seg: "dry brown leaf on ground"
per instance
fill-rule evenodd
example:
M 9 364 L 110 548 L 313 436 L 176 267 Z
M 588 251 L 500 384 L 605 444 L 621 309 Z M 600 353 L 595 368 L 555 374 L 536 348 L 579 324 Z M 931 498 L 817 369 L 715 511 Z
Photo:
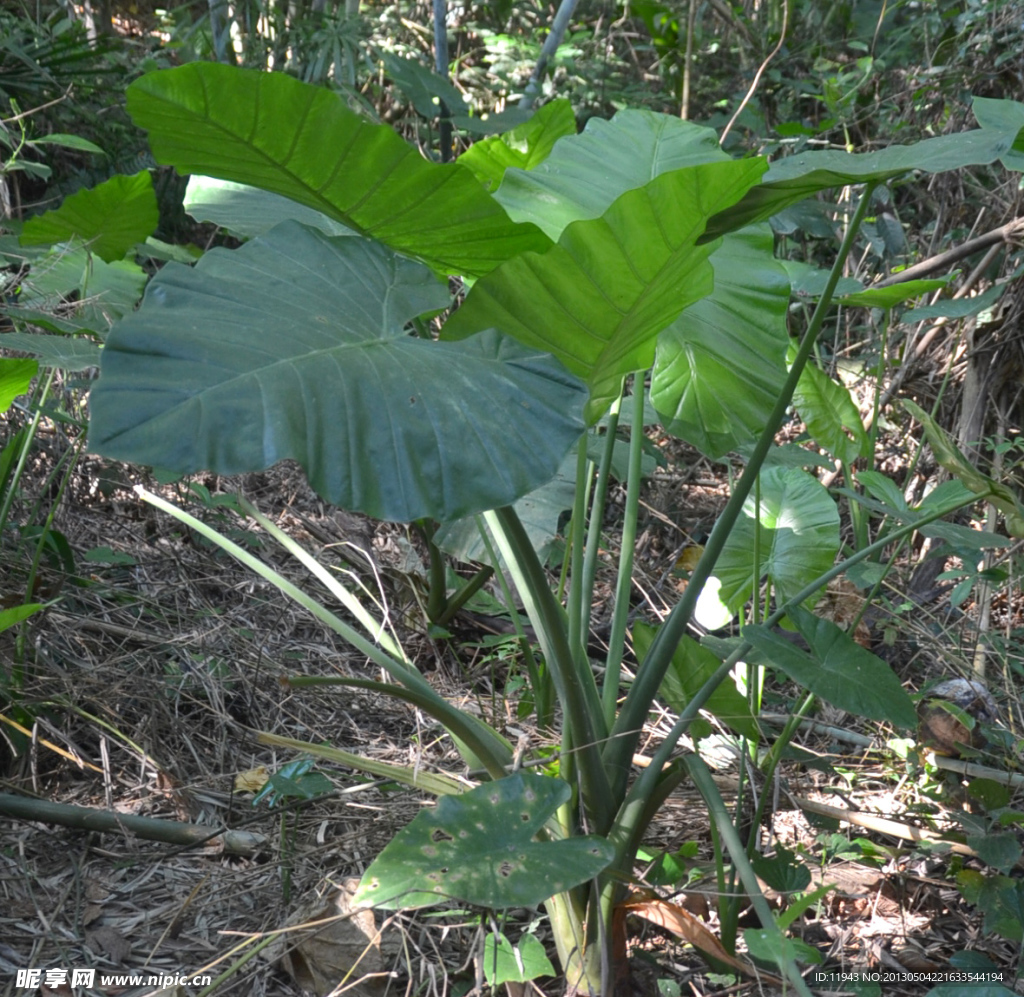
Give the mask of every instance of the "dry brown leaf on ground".
M 101 925 L 87 931 L 85 937 L 86 944 L 94 951 L 105 954 L 113 963 L 125 963 L 131 952 L 131 942 L 112 926 L 106 925 Z
M 389 983 L 388 956 L 397 950 L 397 938 L 382 937 L 371 908 L 352 906 L 352 898 L 360 880 L 353 877 L 343 881 L 340 887 L 327 896 L 317 896 L 305 904 L 289 919 L 287 928 L 310 924 L 309 932 L 287 932 L 267 949 L 268 957 L 277 961 L 301 988 L 325 997 L 344 982 L 343 992 L 354 997 L 382 997 Z
M 622 906 L 629 912 L 639 916 L 684 940 L 702 953 L 748 977 L 757 977 L 770 982 L 781 982 L 758 970 L 746 961 L 728 953 L 714 933 L 695 916 L 680 905 L 640 892 L 631 893 Z

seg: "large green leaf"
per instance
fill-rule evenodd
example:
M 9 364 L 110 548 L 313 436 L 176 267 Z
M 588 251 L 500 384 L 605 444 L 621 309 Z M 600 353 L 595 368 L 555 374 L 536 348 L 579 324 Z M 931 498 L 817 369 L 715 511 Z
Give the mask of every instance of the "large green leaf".
M 433 810 L 422 812 L 389 843 L 365 873 L 353 901 L 388 908 L 430 906 L 451 898 L 485 908 L 532 907 L 597 875 L 614 859 L 615 848 L 603 838 L 584 836 L 554 841 L 533 840 L 558 807 L 569 800 L 572 791 L 565 781 L 537 775 L 519 773 L 456 796 L 443 796 Z
M 1013 152 L 1019 126 L 1007 120 L 998 120 L 998 127 L 988 127 L 929 139 L 910 145 L 893 145 L 876 152 L 855 154 L 832 150 L 806 152 L 775 161 L 759 186 L 752 188 L 740 202 L 725 209 L 710 221 L 703 239 L 714 239 L 730 231 L 768 218 L 787 207 L 822 190 L 870 181 L 884 181 L 916 170 L 935 173 L 991 163 Z
M 669 115 L 639 110 L 623 110 L 610 121 L 591 117 L 583 133 L 558 142 L 550 156 L 533 170 L 509 169 L 495 195 L 515 221 L 532 221 L 556 241 L 570 222 L 601 216 L 615 199 L 626 191 L 640 187 L 661 174 L 687 167 L 730 160 L 720 149 L 716 132 Z
M 243 184 L 197 175 L 189 179 L 183 204 L 184 210 L 197 221 L 210 222 L 243 239 L 248 239 L 264 233 L 283 221 L 294 220 L 313 227 L 331 236 L 356 235 L 351 229 L 323 213 L 282 196 Z
M 810 647 L 809 653 L 762 625 L 745 627 L 743 636 L 758 651 L 802 686 L 846 712 L 892 723 L 903 728 L 915 727 L 917 718 L 913 702 L 888 664 L 858 644 L 835 624 L 815 616 L 806 610 L 796 607 L 788 614 Z
M 659 694 L 673 710 L 681 711 L 721 665 L 721 660 L 709 650 L 685 635 L 673 654 L 671 666 L 666 673 Z M 758 736 L 757 725 L 746 699 L 738 690 L 732 679 L 727 679 L 710 695 L 705 708 L 734 730 L 752 739 Z M 634 647 L 641 667 L 658 629 L 638 621 L 633 628 Z
M 562 233 L 558 244 L 545 254 L 528 253 L 507 262 L 476 283 L 465 302 L 443 329 L 443 338 L 462 338 L 492 326 L 524 343 L 550 352 L 589 383 L 592 395 L 587 417 L 594 421 L 617 396 L 623 375 L 652 365 L 656 336 L 686 308 L 712 290 L 712 273 L 707 258 L 714 247 L 695 245 L 707 218 L 725 204 L 734 202 L 760 175 L 764 167 L 761 159 L 709 164 L 666 173 L 618 197 L 600 218 L 573 222 Z
M 458 162 L 472 170 L 479 180 L 491 189 L 499 185 L 507 169 L 513 167 L 525 170 L 534 169 L 549 156 L 556 142 L 562 137 L 576 134 L 576 123 L 570 102 L 566 100 L 555 100 L 541 108 L 526 122 L 500 136 L 494 136 L 475 143 L 459 157 Z
M 147 130 L 155 158 L 185 173 L 197 173 L 250 185 L 293 199 L 407 254 L 419 257 L 437 270 L 476 276 L 490 271 L 497 263 L 528 250 L 544 250 L 549 240 L 533 226 L 514 223 L 465 166 L 430 163 L 386 125 L 373 125 L 348 108 L 337 94 L 278 73 L 257 72 L 211 63 L 195 63 L 146 75 L 128 87 L 128 109 L 136 124 Z
M 847 387 L 833 380 L 813 362 L 804 367 L 793 396 L 793 403 L 817 444 L 845 463 L 851 463 L 859 457 L 867 456 L 871 445 L 856 405 Z M 790 350 L 790 361 L 795 355 L 796 349 L 794 345 Z
M 651 386 L 651 402 L 665 421 L 665 428 L 714 458 L 760 435 L 786 377 L 785 357 L 789 339 L 786 323 L 791 288 L 785 270 L 773 257 L 773 236 L 766 225 L 728 235 L 710 260 L 714 273 L 713 293 L 690 306 L 659 336 Z
M 122 259 L 136 243 L 142 242 L 154 232 L 159 220 L 159 211 L 149 172 L 143 171 L 133 176 L 117 175 L 94 188 L 80 191 L 66 198 L 60 207 L 28 220 L 23 227 L 20 239 L 23 246 L 52 245 L 71 241 L 75 236 L 86 242 L 93 253 L 108 263 Z
M 91 396 L 91 446 L 108 456 L 185 472 L 207 468 L 224 474 L 261 469 L 288 457 L 299 460 L 315 489 L 330 502 L 384 519 L 409 520 L 425 516 L 446 520 L 509 503 L 551 477 L 581 430 L 582 386 L 555 361 L 491 332 L 463 344 L 438 343 L 405 335 L 404 326 L 413 317 L 445 306 L 449 295 L 426 267 L 395 255 L 371 240 L 330 237 L 290 221 L 234 251 L 212 250 L 193 269 L 170 263 L 152 281 L 140 310 L 113 329 L 104 350 L 100 379 Z
M 762 471 L 760 485 L 760 565 L 755 569 L 754 561 L 756 520 L 754 492 L 746 501 L 743 515 L 737 520 L 715 568 L 715 575 L 721 580 L 720 599 L 735 613 L 754 592 L 755 582 L 767 575 L 776 588 L 778 600 L 785 601 L 832 566 L 840 545 L 838 509 L 826 489 L 813 477 L 802 470 L 773 467 Z
M 572 508 L 576 490 L 576 448 L 572 447 L 551 480 L 516 501 L 514 508 L 527 533 L 532 546 L 542 561 L 546 561 L 558 532 L 559 521 L 565 511 Z M 467 518 L 442 525 L 433 538 L 439 547 L 458 559 L 468 562 L 491 563 L 475 518 Z

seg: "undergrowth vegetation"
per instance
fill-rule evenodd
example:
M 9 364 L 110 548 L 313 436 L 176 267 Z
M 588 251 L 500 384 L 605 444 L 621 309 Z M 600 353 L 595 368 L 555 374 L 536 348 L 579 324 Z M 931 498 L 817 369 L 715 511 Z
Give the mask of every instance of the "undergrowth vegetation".
M 6 580 L 0 718 L 12 788 L 23 786 L 42 731 L 92 722 L 145 759 L 152 753 L 73 694 L 40 696 L 47 674 L 67 673 L 51 621 L 84 618 L 97 604 L 144 606 L 152 585 L 138 550 L 114 543 L 119 517 L 141 517 L 166 551 L 196 543 L 261 615 L 307 612 L 336 660 L 288 671 L 284 696 L 369 696 L 417 718 L 414 757 L 370 751 L 375 732 L 361 723 L 362 751 L 323 726 L 257 717 L 221 654 L 166 655 L 161 681 L 216 714 L 255 763 L 235 766 L 236 791 L 276 826 L 275 855 L 284 905 L 293 900 L 303 854 L 303 807 L 330 806 L 337 767 L 374 779 L 373 791 L 407 787 L 437 799 L 347 869 L 354 879 L 331 902 L 304 906 L 291 924 L 337 915 L 352 937 L 319 932 L 331 954 L 273 939 L 285 919 L 247 936 L 240 958 L 203 992 L 249 985 L 239 974 L 267 946 L 295 986 L 462 992 L 557 977 L 556 989 L 588 995 L 626 993 L 635 981 L 679 993 L 669 936 L 699 955 L 701 992 L 758 978 L 761 986 L 810 994 L 812 985 L 880 994 L 878 980 L 852 975 L 841 944 L 826 930 L 849 895 L 838 866 L 889 876 L 910 842 L 977 915 L 968 942 L 946 940 L 926 950 L 906 931 L 882 961 L 908 993 L 1013 992 L 1023 968 L 1020 538 L 1023 105 L 1015 4 L 235 4 L 5 18 L 0 516 Z M 860 788 L 849 756 L 801 746 L 809 731 L 862 746 L 886 765 L 900 821 L 862 813 L 848 795 Z M 480 924 L 457 970 L 450 951 L 409 958 L 409 941 L 433 916 Z M 295 462 L 310 485 L 303 513 L 253 486 L 285 461 Z M 663 833 L 681 792 L 700 801 L 703 842 Z M 106 509 L 112 540 L 76 543 L 76 509 Z M 779 815 L 836 822 L 784 840 Z M 821 770 L 842 807 L 795 787 Z M 686 509 L 710 476 L 716 496 L 698 518 Z M 661 951 L 642 942 L 641 920 L 662 931 Z M 0 794 L 0 811 L 25 816 L 24 800 Z M 252 853 L 270 848 L 224 835 L 223 846 Z M 859 974 L 878 967 L 879 952 L 860 953 Z M 839 820 L 877 838 L 838 835 Z M 322 523 L 345 523 L 343 544 Z

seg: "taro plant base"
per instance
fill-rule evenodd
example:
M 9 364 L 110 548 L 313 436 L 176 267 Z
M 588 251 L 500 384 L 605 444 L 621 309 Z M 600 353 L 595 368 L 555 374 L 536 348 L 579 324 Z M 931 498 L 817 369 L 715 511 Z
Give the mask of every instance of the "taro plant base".
M 249 240 L 239 250 L 212 250 L 193 269 L 171 263 L 151 281 L 141 307 L 110 331 L 92 396 L 91 447 L 104 455 L 179 471 L 240 472 L 295 458 L 324 499 L 383 519 L 450 521 L 476 516 L 532 622 L 561 720 L 558 778 L 523 776 L 503 733 L 440 697 L 375 615 L 333 578 L 325 581 L 356 619 L 343 619 L 225 538 L 210 537 L 306 607 L 389 675 L 389 683 L 363 678 L 332 680 L 401 698 L 447 728 L 471 770 L 486 772 L 484 785 L 465 793 L 453 777 L 431 776 L 442 803 L 399 835 L 368 871 L 361 893 L 415 906 L 440 897 L 489 904 L 545 904 L 566 983 L 572 993 L 607 994 L 617 974 L 614 925 L 646 829 L 669 793 L 688 776 L 704 791 L 723 847 L 763 921 L 750 943 L 774 962 L 796 993 L 808 994 L 798 963 L 807 957 L 763 899 L 746 852 L 697 756 L 672 760 L 678 741 L 739 660 L 770 662 L 815 694 L 898 727 L 914 724 L 913 704 L 886 664 L 810 611 L 815 596 L 832 578 L 955 509 L 997 492 L 978 479 L 925 509 L 882 509 L 897 525 L 838 565 L 839 525 L 832 498 L 804 468 L 770 468 L 782 456 L 772 441 L 800 387 L 800 406 L 816 407 L 817 445 L 867 453 L 834 389 L 804 373 L 875 186 L 913 170 L 942 171 L 1014 157 L 1024 123 L 1024 104 L 976 100 L 980 129 L 863 155 L 815 151 L 777 161 L 732 160 L 719 149 L 715 132 L 667 116 L 626 111 L 577 135 L 570 115 L 548 113 L 519 129 L 509 145 L 536 151 L 511 168 L 508 157 L 468 156 L 465 164 L 430 164 L 387 128 L 364 121 L 333 94 L 280 75 L 196 63 L 144 76 L 128 89 L 128 111 L 148 135 L 157 161 L 224 185 L 218 223 Z M 625 545 L 608 659 L 596 673 L 585 650 L 601 524 L 619 413 L 631 427 L 625 534 L 636 526 L 647 373 L 653 368 L 650 396 L 663 426 L 716 457 L 744 445 L 752 450 L 678 605 L 652 636 L 623 700 L 619 679 L 628 613 L 631 545 Z M 807 330 L 790 352 L 787 272 L 774 261 L 766 219 L 808 196 L 844 184 L 865 186 Z M 557 598 L 525 526 L 532 497 L 576 449 L 565 605 Z M 682 643 L 698 597 L 721 562 L 727 611 L 735 613 L 768 582 L 776 596 L 776 610 L 729 645 Z M 705 673 L 648 768 L 634 776 L 631 761 L 648 714 L 679 654 L 682 675 L 697 660 Z M 407 332 L 446 312 L 452 275 L 472 284 L 463 304 L 443 323 L 439 341 Z M 811 650 L 792 654 L 770 631 L 787 612 Z M 581 434 L 608 414 L 596 480 Z M 852 655 L 854 681 L 841 665 Z

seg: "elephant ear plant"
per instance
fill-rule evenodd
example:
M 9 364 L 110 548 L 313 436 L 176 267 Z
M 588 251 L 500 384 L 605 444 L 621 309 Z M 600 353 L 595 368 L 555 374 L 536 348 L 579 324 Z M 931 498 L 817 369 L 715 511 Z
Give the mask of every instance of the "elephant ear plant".
M 816 152 L 769 164 L 722 154 L 713 132 L 663 115 L 626 111 L 577 135 L 564 105 L 551 105 L 515 131 L 454 164 L 432 164 L 390 130 L 353 114 L 336 95 L 289 78 L 208 63 L 143 76 L 128 89 L 129 114 L 147 132 L 156 159 L 192 175 L 188 209 L 250 240 L 234 250 L 212 249 L 192 267 L 171 263 L 152 279 L 141 307 L 111 330 L 91 399 L 90 446 L 103 455 L 181 472 L 239 473 L 295 458 L 323 499 L 377 518 L 420 523 L 433 545 L 475 521 L 495 562 L 501 560 L 538 635 L 541 655 L 530 667 L 535 703 L 557 703 L 540 717 L 562 739 L 557 777 L 521 772 L 501 731 L 451 705 L 434 691 L 381 621 L 253 509 L 244 507 L 330 585 L 355 622 L 338 617 L 281 578 L 275 581 L 383 669 L 391 681 L 339 680 L 410 702 L 445 726 L 481 784 L 468 792 L 458 779 L 388 767 L 386 772 L 442 796 L 383 852 L 362 880 L 361 899 L 387 906 L 421 906 L 449 898 L 493 908 L 545 905 L 569 992 L 608 993 L 625 948 L 616 920 L 644 832 L 665 798 L 689 773 L 699 785 L 763 922 L 747 944 L 776 962 L 797 990 L 807 992 L 789 943 L 760 896 L 747 856 L 697 755 L 675 755 L 677 743 L 705 703 L 751 738 L 758 730 L 747 704 L 721 683 L 742 655 L 758 655 L 845 708 L 905 727 L 915 719 L 910 700 L 888 667 L 802 607 L 838 572 L 838 516 L 827 492 L 800 467 L 783 467 L 771 442 L 798 387 L 874 185 L 913 169 L 941 170 L 994 161 L 1020 145 L 1021 105 L 990 106 L 984 128 L 863 156 Z M 715 457 L 747 445 L 750 457 L 679 604 L 661 628 L 644 628 L 642 664 L 630 677 L 622 672 L 647 394 L 665 427 Z M 787 205 L 832 186 L 866 185 L 807 333 L 787 361 L 789 285 L 765 221 Z M 619 418 L 631 426 L 625 533 L 608 659 L 596 670 L 586 652 L 597 548 Z M 577 469 L 565 604 L 557 600 L 519 513 L 569 459 Z M 697 598 L 724 551 L 725 600 L 733 613 L 770 583 L 778 609 L 733 646 L 704 648 L 685 635 Z M 631 761 L 649 711 L 664 684 L 683 710 L 649 767 L 636 776 Z M 960 490 L 944 505 L 907 513 L 883 545 L 976 498 Z M 812 651 L 782 654 L 769 628 L 788 610 Z M 428 323 L 449 310 L 451 276 L 471 289 L 434 337 Z M 319 747 L 316 753 L 378 772 L 382 764 Z M 217 541 L 264 575 L 267 566 L 222 538 Z M 835 663 L 846 652 L 857 655 L 848 683 Z M 880 552 L 877 543 L 856 552 L 846 565 Z

